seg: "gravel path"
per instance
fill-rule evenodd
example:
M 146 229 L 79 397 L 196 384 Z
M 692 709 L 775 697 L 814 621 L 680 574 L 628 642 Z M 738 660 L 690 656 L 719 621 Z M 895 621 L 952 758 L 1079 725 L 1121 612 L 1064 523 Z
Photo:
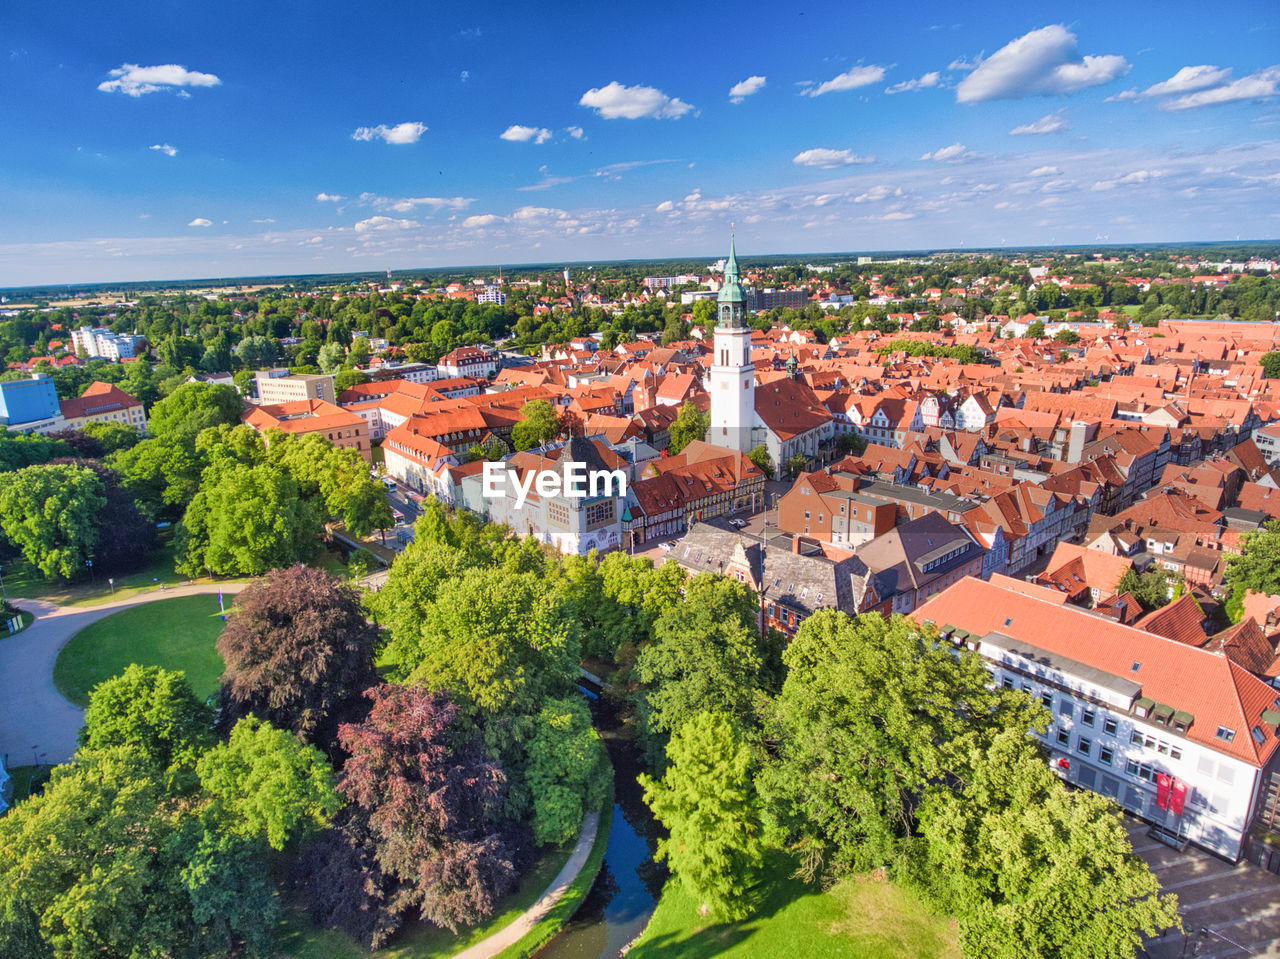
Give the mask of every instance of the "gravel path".
M 92 623 L 118 611 L 143 604 L 184 596 L 216 594 L 220 588 L 216 583 L 158 589 L 120 601 L 92 607 L 61 607 L 41 600 L 17 599 L 13 604 L 36 615 L 34 623 L 18 635 L 0 640 L 0 750 L 6 766 L 61 763 L 70 759 L 76 747 L 76 739 L 83 722 L 83 710 L 64 699 L 53 684 L 53 667 L 58 653 L 71 637 Z M 247 584 L 227 582 L 220 587 L 225 595 L 237 594 Z

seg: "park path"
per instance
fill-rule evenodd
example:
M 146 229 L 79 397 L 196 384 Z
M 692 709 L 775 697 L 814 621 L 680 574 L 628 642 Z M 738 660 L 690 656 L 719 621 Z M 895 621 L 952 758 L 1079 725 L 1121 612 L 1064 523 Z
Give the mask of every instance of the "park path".
M 0 754 L 8 768 L 21 765 L 62 763 L 70 759 L 76 748 L 76 738 L 83 723 L 84 711 L 63 698 L 53 683 L 53 666 L 59 651 L 73 635 L 92 623 L 120 610 L 157 601 L 192 595 L 237 594 L 247 583 L 225 583 L 176 586 L 153 590 L 124 599 L 90 607 L 66 607 L 35 599 L 15 599 L 13 604 L 36 615 L 32 625 L 16 636 L 0 639 Z
M 585 815 L 582 831 L 568 860 L 547 889 L 534 905 L 504 928 L 483 940 L 454 955 L 453 959 L 490 959 L 520 940 L 553 908 L 576 878 L 584 866 L 593 846 L 599 823 L 599 812 L 592 812 Z

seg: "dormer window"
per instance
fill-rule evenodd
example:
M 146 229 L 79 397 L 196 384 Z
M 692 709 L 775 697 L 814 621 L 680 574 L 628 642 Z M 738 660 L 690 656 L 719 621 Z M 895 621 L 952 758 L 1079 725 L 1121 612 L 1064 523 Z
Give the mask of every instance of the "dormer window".
M 1215 734 L 1216 738 L 1225 742 L 1229 743 L 1233 741 L 1235 734 L 1235 730 L 1223 726 L 1219 726 Z

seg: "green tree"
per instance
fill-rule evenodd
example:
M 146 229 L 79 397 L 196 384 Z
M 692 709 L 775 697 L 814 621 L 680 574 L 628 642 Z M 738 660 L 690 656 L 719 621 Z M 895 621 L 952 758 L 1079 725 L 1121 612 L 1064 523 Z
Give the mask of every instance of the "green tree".
M 551 403 L 545 400 L 532 400 L 525 403 L 521 410 L 522 420 L 514 425 L 512 432 L 512 443 L 516 450 L 523 450 L 541 446 L 556 439 L 561 430 L 559 419 L 555 410 Z
M 785 466 L 788 475 L 792 477 L 797 476 L 807 468 L 808 460 L 806 456 L 802 453 L 797 452 L 786 459 Z
M 1070 956 L 1132 959 L 1144 940 L 1171 926 L 1181 928 L 1175 896 L 1160 894 L 1160 883 L 1133 849 L 1114 803 L 1089 790 L 1068 790 L 1047 766 L 1042 749 L 1021 730 L 1011 729 L 997 734 L 985 748 L 971 743 L 965 778 L 930 785 L 917 812 L 925 861 L 912 869 L 958 918 L 964 955 L 973 957 L 1048 959 Z
M 745 729 L 757 725 L 763 693 L 775 688 L 778 675 L 776 638 L 771 642 L 761 640 L 756 622 L 758 607 L 755 595 L 741 583 L 710 573 L 702 573 L 687 581 L 684 600 L 668 608 L 655 621 L 652 630 L 653 641 L 640 650 L 633 675 L 644 685 L 638 696 L 649 759 L 658 760 L 665 739 L 698 713 L 708 709 L 731 717 Z
M 678 882 L 699 904 L 700 915 L 720 921 L 745 919 L 753 910 L 752 891 L 757 882 L 764 854 L 760 804 L 752 784 L 753 764 L 752 750 L 729 718 L 702 711 L 680 727 L 667 749 L 669 767 L 660 782 L 642 773 L 639 777 L 645 801 L 670 835 L 659 841 L 655 859 L 666 861 Z
M 104 422 L 89 422 L 80 428 L 81 432 L 97 441 L 102 451 L 101 455 L 106 456 L 119 450 L 130 449 L 141 440 L 140 434 L 133 428 L 122 423 Z
M 590 713 L 580 697 L 548 699 L 536 719 L 536 732 L 526 748 L 525 780 L 533 799 L 532 823 L 535 840 L 541 844 L 561 844 L 576 836 L 585 813 L 601 804 L 606 783 L 602 746 L 592 724 Z
M 131 664 L 122 674 L 102 682 L 92 690 L 78 744 L 96 751 L 121 746 L 132 747 L 151 762 L 159 773 L 177 766 L 194 767 L 197 755 L 213 743 L 213 711 L 196 697 L 182 672 L 173 672 L 157 667 Z
M 1045 335 L 1045 324 L 1039 320 L 1035 320 L 1029 325 L 1025 335 L 1030 338 L 1038 339 Z
M 49 464 L 32 466 L 0 475 L 0 529 L 12 544 L 21 550 L 24 556 L 47 577 L 59 576 L 68 579 L 83 575 L 99 539 L 99 517 L 106 504 L 102 482 L 92 470 L 82 466 Z
M 823 609 L 806 619 L 782 657 L 788 670 L 781 693 L 775 701 L 766 737 L 777 745 L 759 783 L 779 833 L 800 852 L 806 873 L 835 875 L 885 865 L 895 859 L 911 829 L 914 799 L 927 785 L 946 775 L 963 775 L 968 747 L 1004 729 L 1044 728 L 1044 710 L 1024 694 L 989 688 L 990 675 L 976 654 L 954 652 L 948 644 L 937 644 L 933 630 L 904 617 L 863 616 L 853 619 L 834 609 Z
M 1131 568 L 1125 572 L 1116 587 L 1116 593 L 1121 594 L 1127 592 L 1132 593 L 1147 611 L 1166 605 L 1170 601 L 1169 588 L 1170 572 L 1162 567 L 1155 566 L 1140 575 Z
M 685 401 L 680 408 L 676 419 L 669 428 L 669 452 L 673 455 L 678 453 L 694 440 L 704 440 L 710 425 L 710 415 L 700 411 L 692 401 Z
M 1264 373 L 1264 378 L 1280 378 L 1280 351 L 1269 351 L 1262 356 L 1259 361 L 1261 367 Z
M 192 436 L 207 428 L 223 424 L 232 425 L 240 424 L 242 404 L 234 386 L 196 382 L 182 384 L 152 408 L 148 421 L 148 430 L 155 438 L 181 435 Z
M 140 510 L 152 521 L 179 519 L 183 509 L 199 491 L 201 475 L 205 465 L 204 457 L 196 452 L 193 437 L 188 435 L 168 435 L 162 438 L 145 439 L 130 449 L 121 450 L 109 456 L 108 463 L 120 476 L 124 486 L 134 498 Z
M 770 455 L 765 445 L 759 445 L 751 450 L 747 455 L 750 461 L 755 465 L 768 477 L 773 477 L 775 468 Z
M 1272 595 L 1280 594 L 1280 521 L 1272 520 L 1261 530 L 1244 534 L 1241 539 L 1241 555 L 1227 555 L 1226 581 L 1232 587 Z
M 409 667 L 409 678 L 432 689 L 450 690 L 461 709 L 488 719 L 537 714 L 548 697 L 562 696 L 571 691 L 576 680 L 580 643 L 578 634 L 559 599 L 545 589 L 541 577 L 531 573 L 512 574 L 500 569 L 471 569 L 452 582 L 424 609 L 414 663 L 401 662 L 401 668 Z
M 223 575 L 257 575 L 311 558 L 317 548 L 322 519 L 315 508 L 302 499 L 292 476 L 287 471 L 264 464 L 256 467 L 236 466 L 222 472 L 208 490 L 201 490 L 190 502 L 177 533 L 178 571 L 191 577 L 207 570 Z
M 1058 331 L 1054 336 L 1054 341 L 1066 345 L 1073 345 L 1079 342 L 1080 338 L 1079 334 L 1073 330 L 1064 328 Z
M 354 386 L 366 384 L 372 382 L 372 378 L 366 373 L 361 370 L 353 369 L 343 369 L 336 374 L 334 384 L 335 395 L 339 395 L 344 391 Z
M 293 735 L 250 716 L 237 721 L 228 741 L 204 753 L 197 766 L 201 784 L 214 803 L 218 819 L 231 833 L 253 838 L 264 838 L 273 849 L 281 850 L 288 839 L 302 832 L 318 829 L 342 806 L 334 787 L 334 775 L 323 755 L 314 747 L 299 742 Z
M 318 362 L 321 369 L 325 374 L 335 373 L 341 369 L 346 359 L 346 349 L 340 342 L 332 341 L 326 343 L 319 349 Z
M 244 338 L 235 348 L 235 354 L 246 369 L 253 370 L 263 369 L 273 365 L 277 355 L 278 345 L 276 341 L 267 337 L 255 335 Z

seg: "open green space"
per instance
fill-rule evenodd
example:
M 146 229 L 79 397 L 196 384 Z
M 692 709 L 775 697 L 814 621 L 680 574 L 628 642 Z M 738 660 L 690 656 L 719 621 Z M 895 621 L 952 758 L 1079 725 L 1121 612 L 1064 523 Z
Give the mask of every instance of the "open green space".
M 548 849 L 525 875 L 516 891 L 509 896 L 490 920 L 474 927 L 461 929 L 457 935 L 433 925 L 408 921 L 387 947 L 372 951 L 364 948 L 341 931 L 314 928 L 301 907 L 288 908 L 278 936 L 279 954 L 305 959 L 446 959 L 504 928 L 535 903 L 566 862 L 574 845 L 574 840 L 565 845 Z
M 11 802 L 16 803 L 28 798 L 33 788 L 38 791 L 49 779 L 53 766 L 49 765 L 28 765 L 24 766 L 16 766 L 8 770 L 12 785 Z
M 89 691 L 100 682 L 120 673 L 131 663 L 183 671 L 196 694 L 202 698 L 215 694 L 224 664 L 215 644 L 223 624 L 218 611 L 217 595 L 202 595 L 157 601 L 121 611 L 92 624 L 74 636 L 61 651 L 54 665 L 53 678 L 58 691 L 70 701 L 87 707 Z M 230 607 L 232 597 L 225 597 L 225 604 Z
M 764 879 L 765 897 L 757 913 L 746 921 L 725 924 L 709 923 L 699 914 L 698 905 L 676 880 L 668 881 L 649 925 L 628 955 L 630 959 L 698 959 L 713 955 L 730 959 L 770 959 L 781 956 L 819 956 L 843 959 L 959 959 L 960 953 L 954 921 L 933 914 L 911 892 L 871 874 L 844 879 L 826 891 L 793 877 L 794 863 L 789 856 L 775 852 L 768 860 Z
M 24 558 L 20 556 L 5 563 L 2 568 L 5 592 L 8 598 L 26 598 L 42 600 L 66 606 L 90 606 L 128 597 L 163 584 L 172 585 L 185 581 L 174 572 L 174 552 L 171 532 L 166 530 L 157 548 L 150 555 L 146 563 L 133 573 L 111 577 L 97 575 L 82 582 L 67 583 L 60 580 L 49 580 Z M 114 585 L 108 580 L 114 578 Z

